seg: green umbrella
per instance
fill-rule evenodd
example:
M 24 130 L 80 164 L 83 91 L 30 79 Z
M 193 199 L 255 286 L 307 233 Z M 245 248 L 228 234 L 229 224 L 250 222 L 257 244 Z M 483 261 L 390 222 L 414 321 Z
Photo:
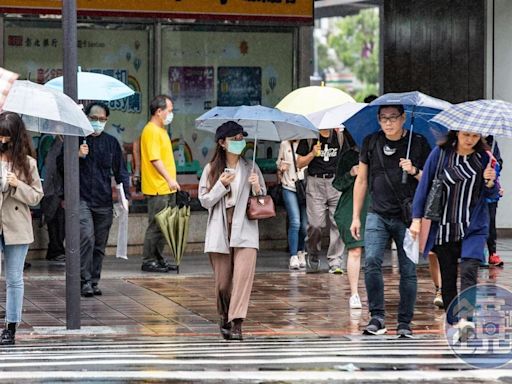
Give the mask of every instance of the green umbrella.
M 179 211 L 178 207 L 173 207 L 170 209 L 170 213 L 167 217 L 167 223 L 168 231 L 170 235 L 170 247 L 176 260 L 177 251 L 177 247 L 178 241 L 177 232 L 176 228 L 178 227 L 178 215 Z
M 155 219 L 161 230 L 166 240 L 170 247 L 172 247 L 171 242 L 168 223 L 167 225 L 168 217 L 171 212 L 171 207 L 166 207 L 155 215 Z
M 175 255 L 175 260 L 177 265 L 181 264 L 180 263 L 186 247 L 188 236 L 189 223 L 190 213 L 190 206 L 184 206 L 179 209 L 178 224 L 176 229 L 177 239 L 177 251 Z

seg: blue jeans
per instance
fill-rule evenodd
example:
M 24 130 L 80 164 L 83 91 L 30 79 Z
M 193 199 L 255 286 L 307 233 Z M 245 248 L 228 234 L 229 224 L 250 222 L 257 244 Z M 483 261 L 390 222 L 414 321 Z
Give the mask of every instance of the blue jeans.
M 307 216 L 306 207 L 299 205 L 296 192 L 283 188 L 283 198 L 289 221 L 288 236 L 289 249 L 291 256 L 297 255 L 297 251 L 305 251 L 305 240 L 307 228 Z
M 400 275 L 399 291 L 400 295 L 400 300 L 398 310 L 398 323 L 410 323 L 413 317 L 414 308 L 416 299 L 417 285 L 416 265 L 407 257 L 403 248 L 403 242 L 407 226 L 399 218 L 385 218 L 375 213 L 369 212 L 366 219 L 365 240 L 365 281 L 367 292 L 370 312 L 372 317 L 377 317 L 384 319 L 385 315 L 384 300 L 384 285 L 382 273 L 382 265 L 385 249 L 390 236 L 395 241 L 397 249 Z
M 0 235 L 0 244 L 5 262 L 6 296 L 6 323 L 20 323 L 21 321 L 24 290 L 23 271 L 25 259 L 28 251 L 29 245 L 27 244 L 15 245 L 5 245 L 4 239 L 3 235 Z

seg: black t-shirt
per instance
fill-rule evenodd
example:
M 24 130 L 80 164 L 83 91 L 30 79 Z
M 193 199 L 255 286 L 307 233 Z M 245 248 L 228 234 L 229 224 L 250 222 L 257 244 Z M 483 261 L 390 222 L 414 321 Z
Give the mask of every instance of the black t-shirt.
M 369 173 L 369 188 L 371 195 L 371 205 L 368 211 L 377 213 L 385 217 L 399 217 L 401 210 L 399 202 L 396 195 L 386 180 L 382 166 L 376 151 L 381 151 L 386 172 L 394 187 L 399 199 L 402 200 L 409 198 L 413 198 L 418 182 L 415 177 L 408 175 L 406 184 L 401 183 L 403 171 L 399 165 L 400 158 L 406 158 L 408 142 L 410 133 L 406 130 L 406 135 L 397 141 L 392 141 L 387 139 L 382 131 L 376 133 L 365 138 L 360 155 L 360 161 L 368 165 Z M 410 158 L 414 167 L 422 170 L 431 149 L 428 143 L 424 137 L 418 134 L 413 134 L 410 153 Z
M 336 173 L 338 158 L 341 153 L 338 137 L 335 131 L 331 131 L 331 135 L 328 137 L 318 136 L 321 144 L 321 151 L 320 156 L 316 156 L 308 165 L 308 175 L 317 175 L 330 174 L 334 175 Z M 315 140 L 306 140 L 304 139 L 299 142 L 296 153 L 301 156 L 305 156 L 310 153 L 317 141 Z

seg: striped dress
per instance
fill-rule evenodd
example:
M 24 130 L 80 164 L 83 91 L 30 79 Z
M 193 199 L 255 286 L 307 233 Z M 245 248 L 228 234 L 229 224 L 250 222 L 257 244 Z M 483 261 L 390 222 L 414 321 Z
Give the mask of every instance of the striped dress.
M 476 153 L 464 156 L 458 154 L 454 151 L 449 151 L 446 153 L 447 161 L 447 165 L 441 175 L 445 187 L 443 200 L 445 204 L 442 218 L 439 224 L 439 229 L 436 240 L 436 244 L 440 245 L 452 242 L 457 242 L 464 239 L 470 220 L 470 211 L 478 201 L 483 179 L 483 174 L 482 159 L 480 154 Z

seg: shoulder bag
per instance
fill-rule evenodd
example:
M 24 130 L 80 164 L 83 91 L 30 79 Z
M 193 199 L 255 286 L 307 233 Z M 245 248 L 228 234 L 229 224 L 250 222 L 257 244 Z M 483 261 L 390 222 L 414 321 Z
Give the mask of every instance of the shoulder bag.
M 297 166 L 296 161 L 295 151 L 293 147 L 293 143 L 290 143 L 292 150 L 292 157 L 297 179 L 295 182 L 296 192 L 297 199 L 300 206 L 306 206 L 306 180 L 300 180 L 298 177 L 298 170 Z
M 441 148 L 441 153 L 437 164 L 435 176 L 432 182 L 430 190 L 425 203 L 424 217 L 433 221 L 440 221 L 442 217 L 443 209 L 443 192 L 444 186 L 443 182 L 440 178 L 441 169 L 444 162 L 445 155 L 445 151 Z

